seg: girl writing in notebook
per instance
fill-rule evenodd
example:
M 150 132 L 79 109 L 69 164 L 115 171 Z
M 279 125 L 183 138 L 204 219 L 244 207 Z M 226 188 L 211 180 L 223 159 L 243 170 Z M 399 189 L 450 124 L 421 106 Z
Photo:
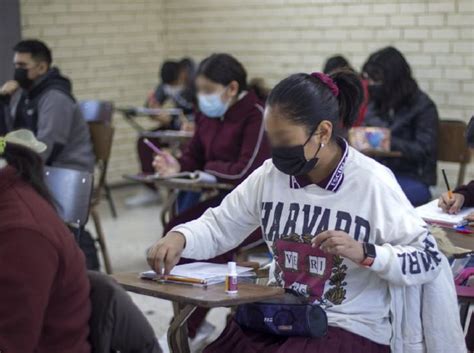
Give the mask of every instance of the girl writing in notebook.
M 196 83 L 200 113 L 196 113 L 196 128 L 194 136 L 183 152 L 181 159 L 175 159 L 171 154 L 163 153 L 155 157 L 155 170 L 164 176 L 185 171 L 193 172 L 200 170 L 212 175 L 219 182 L 235 185 L 239 184 L 268 158 L 270 153 L 263 123 L 263 102 L 252 87 L 247 84 L 247 74 L 242 64 L 229 54 L 214 54 L 202 61 L 198 69 Z M 187 193 L 180 200 L 180 209 L 187 208 L 171 221 L 165 228 L 165 234 L 175 226 L 199 218 L 208 208 L 218 206 L 227 193 L 222 193 L 199 203 L 200 194 Z M 203 325 L 207 310 L 199 308 L 189 321 L 189 332 L 191 337 L 195 337 L 198 329 L 207 327 L 210 333 L 212 327 Z M 233 260 L 237 245 L 232 248 L 228 248 L 226 253 L 211 260 L 217 263 L 226 263 Z M 260 231 L 255 232 L 257 226 L 247 232 L 245 239 L 254 231 L 245 244 L 261 239 Z
M 348 146 L 335 129 L 342 119 L 347 125 L 356 118 L 362 97 L 359 77 L 350 72 L 338 71 L 329 76 L 320 73 L 292 75 L 282 81 L 270 92 L 265 111 L 265 126 L 272 148 L 272 159 L 267 161 L 225 198 L 220 206 L 209 210 L 199 219 L 177 226 L 148 251 L 148 262 L 158 273 L 163 263 L 168 273 L 182 256 L 197 259 L 206 259 L 225 252 L 241 243 L 252 229 L 260 226 L 266 242 L 274 257 L 270 274 L 271 284 L 293 289 L 324 309 L 328 315 L 329 333 L 322 338 L 271 336 L 241 327 L 232 319 L 220 337 L 206 349 L 205 353 L 223 352 L 306 353 L 390 352 L 391 337 L 389 285 L 406 286 L 417 285 L 433 280 L 440 271 L 440 263 L 443 259 L 436 246 L 436 242 L 404 194 L 390 170 Z M 413 312 L 421 311 L 419 301 L 410 304 Z M 442 336 L 443 331 L 432 334 Z

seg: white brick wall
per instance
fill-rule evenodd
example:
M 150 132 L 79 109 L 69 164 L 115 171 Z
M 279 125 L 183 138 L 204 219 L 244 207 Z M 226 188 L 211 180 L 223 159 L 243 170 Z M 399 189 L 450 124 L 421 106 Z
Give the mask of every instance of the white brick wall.
M 53 50 L 54 62 L 63 72 L 73 80 L 74 93 L 78 99 L 101 99 L 114 101 L 116 105 L 142 105 L 149 90 L 156 84 L 159 67 L 165 56 L 165 47 L 163 19 L 163 0 L 88 0 L 84 1 L 66 0 L 21 0 L 22 29 L 24 38 L 39 38 L 46 41 Z M 125 123 L 118 113 L 115 118 L 116 132 L 109 177 L 111 183 L 123 181 L 122 174 L 136 171 L 138 167 L 135 149 L 136 132 Z
M 48 41 L 55 51 L 56 62 L 74 81 L 76 94 L 81 99 L 94 97 L 114 100 L 119 104 L 142 104 L 145 93 L 155 84 L 157 68 L 164 57 L 192 56 L 199 60 L 213 52 L 229 52 L 235 55 L 244 63 L 251 77 L 264 77 L 270 86 L 292 72 L 320 70 L 327 56 L 337 53 L 345 54 L 356 68 L 360 67 L 370 52 L 387 45 L 394 45 L 402 50 L 411 64 L 422 88 L 436 100 L 442 118 L 468 119 L 473 114 L 474 78 L 474 0 L 433 0 L 429 1 L 387 0 L 380 1 L 346 0 L 126 0 L 87 0 L 82 2 L 71 0 L 22 0 L 22 13 L 24 36 L 37 36 Z M 113 180 L 120 180 L 120 174 L 136 167 L 133 142 L 136 135 L 117 116 L 118 128 L 111 174 Z

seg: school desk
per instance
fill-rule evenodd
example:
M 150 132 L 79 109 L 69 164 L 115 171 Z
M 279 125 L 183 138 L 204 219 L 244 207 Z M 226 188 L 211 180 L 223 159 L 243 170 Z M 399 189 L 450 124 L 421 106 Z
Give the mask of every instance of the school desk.
M 474 234 L 462 234 L 455 231 L 454 229 L 450 228 L 443 228 L 446 232 L 448 238 L 455 246 L 467 249 L 474 251 Z
M 221 191 L 230 191 L 235 187 L 230 184 L 222 183 L 200 182 L 202 181 L 182 180 L 178 181 L 171 179 L 150 180 L 140 175 L 132 175 L 128 174 L 123 176 L 126 179 L 136 182 L 146 184 L 154 184 L 157 189 L 159 188 L 167 191 L 167 197 L 161 212 L 161 219 L 164 225 L 165 223 L 175 216 L 176 202 L 179 191 L 205 192 L 210 193 L 215 193 Z
M 171 301 L 173 304 L 174 317 L 168 330 L 168 342 L 171 353 L 189 353 L 188 336 L 186 321 L 198 306 L 207 308 L 228 307 L 234 307 L 241 304 L 250 303 L 263 300 L 276 298 L 283 295 L 285 291 L 281 288 L 264 286 L 250 283 L 239 283 L 238 293 L 234 295 L 230 295 L 225 292 L 223 284 L 210 286 L 204 288 L 187 285 L 173 284 L 160 284 L 154 281 L 140 279 L 138 273 L 118 273 L 111 276 L 128 291 L 147 296 L 150 296 Z
M 398 151 L 384 151 L 373 149 L 367 149 L 360 152 L 362 153 L 369 157 L 374 158 L 398 158 L 402 157 L 402 153 Z

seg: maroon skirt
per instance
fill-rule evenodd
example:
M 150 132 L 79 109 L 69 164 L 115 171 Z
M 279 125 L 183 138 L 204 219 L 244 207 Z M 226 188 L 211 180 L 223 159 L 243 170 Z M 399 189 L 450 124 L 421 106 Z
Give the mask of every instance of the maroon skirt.
M 240 327 L 234 320 L 231 320 L 217 340 L 206 347 L 203 353 L 312 353 L 390 353 L 390 346 L 378 344 L 365 338 L 336 327 L 329 327 L 327 335 L 321 338 L 291 337 L 288 338 L 260 333 Z

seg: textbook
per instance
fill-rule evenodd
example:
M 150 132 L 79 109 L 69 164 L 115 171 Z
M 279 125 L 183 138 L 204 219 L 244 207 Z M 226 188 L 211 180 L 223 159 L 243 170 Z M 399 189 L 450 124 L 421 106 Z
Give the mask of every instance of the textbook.
M 218 264 L 202 262 L 195 262 L 187 264 L 179 265 L 174 267 L 170 274 L 172 276 L 180 277 L 186 279 L 186 278 L 203 281 L 206 285 L 210 285 L 224 283 L 228 270 L 228 264 Z M 237 275 L 240 277 L 250 278 L 255 277 L 255 273 L 252 268 L 248 267 L 237 266 Z M 159 280 L 160 278 L 155 271 L 148 271 L 140 273 L 140 279 Z
M 474 208 L 465 208 L 461 209 L 459 213 L 454 215 L 449 214 L 445 213 L 442 209 L 438 207 L 438 200 L 436 199 L 424 205 L 417 207 L 416 210 L 419 216 L 424 219 L 426 223 L 432 224 L 436 224 L 442 226 L 448 227 L 452 227 L 462 223 L 465 217 L 471 213 L 474 212 Z

